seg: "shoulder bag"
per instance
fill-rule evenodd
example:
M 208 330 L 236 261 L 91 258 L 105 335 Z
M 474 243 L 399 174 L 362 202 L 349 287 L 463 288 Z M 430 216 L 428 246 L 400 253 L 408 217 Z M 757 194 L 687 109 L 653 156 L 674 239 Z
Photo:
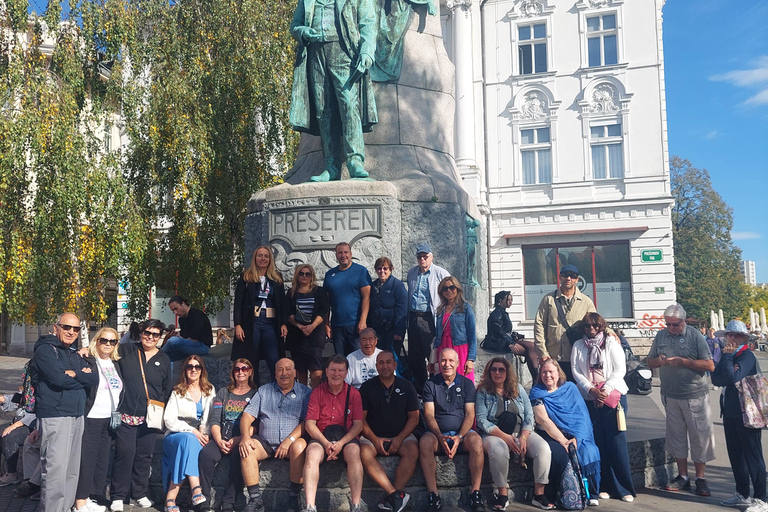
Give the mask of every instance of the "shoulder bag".
M 141 351 L 137 351 L 137 355 L 138 355 L 147 402 L 147 412 L 145 417 L 145 421 L 148 427 L 155 429 L 162 430 L 164 429 L 163 416 L 165 404 L 162 402 L 150 399 L 148 391 L 144 369 L 144 366 L 141 359 Z
M 343 425 L 330 425 L 325 428 L 322 435 L 331 443 L 340 441 L 348 432 L 346 427 L 349 407 L 350 394 L 351 390 L 351 385 L 348 385 L 348 389 L 346 395 Z
M 741 407 L 744 426 L 748 428 L 762 429 L 768 425 L 768 379 L 764 377 L 760 369 L 758 362 L 756 360 L 756 374 L 745 377 L 741 380 L 735 383 L 735 387 L 739 393 L 739 399 Z

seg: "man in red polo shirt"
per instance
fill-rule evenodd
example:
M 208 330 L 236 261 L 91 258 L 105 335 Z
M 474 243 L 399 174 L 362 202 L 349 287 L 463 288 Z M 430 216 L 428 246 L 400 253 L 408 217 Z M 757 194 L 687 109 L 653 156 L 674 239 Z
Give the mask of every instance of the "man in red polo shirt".
M 311 393 L 306 417 L 305 428 L 311 440 L 306 449 L 306 460 L 304 470 L 304 482 L 306 497 L 306 512 L 316 512 L 316 494 L 319 478 L 319 465 L 326 460 L 337 460 L 342 453 L 347 466 L 347 473 L 351 497 L 351 512 L 360 512 L 360 503 L 362 490 L 363 472 L 358 437 L 363 427 L 363 413 L 361 397 L 358 390 L 346 384 L 345 380 L 348 370 L 348 362 L 343 355 L 338 354 L 329 358 L 325 371 L 327 380 L 321 384 Z

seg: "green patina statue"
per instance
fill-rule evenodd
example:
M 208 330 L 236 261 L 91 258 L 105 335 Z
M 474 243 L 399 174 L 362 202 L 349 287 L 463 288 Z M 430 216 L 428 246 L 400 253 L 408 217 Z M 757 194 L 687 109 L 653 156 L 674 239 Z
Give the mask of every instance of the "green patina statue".
M 297 59 L 295 65 L 291 107 L 289 119 L 293 129 L 321 136 L 325 170 L 320 175 L 312 177 L 311 181 L 327 181 L 340 178 L 342 151 L 351 178 L 369 178 L 364 166 L 365 158 L 363 132 L 370 131 L 378 119 L 369 69 L 373 62 L 376 43 L 376 16 L 372 0 L 299 0 L 290 28 L 292 36 L 298 41 Z

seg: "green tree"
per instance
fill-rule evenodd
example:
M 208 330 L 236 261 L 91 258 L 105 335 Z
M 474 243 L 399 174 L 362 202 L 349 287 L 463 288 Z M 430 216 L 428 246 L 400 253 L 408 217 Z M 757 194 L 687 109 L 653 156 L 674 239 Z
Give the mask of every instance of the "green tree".
M 288 115 L 295 43 L 287 32 L 295 3 L 284 0 L 187 0 L 169 6 L 167 1 L 147 0 L 137 4 L 115 0 L 107 0 L 103 24 L 106 35 L 106 57 L 114 62 L 112 76 L 120 75 L 122 111 L 130 140 L 126 161 L 126 174 L 146 221 L 157 228 L 145 251 L 136 251 L 145 257 L 149 272 L 130 276 L 131 287 L 143 290 L 130 296 L 133 309 L 140 312 L 150 284 L 188 296 L 196 304 L 216 311 L 229 298 L 232 279 L 243 265 L 245 206 L 252 193 L 279 182 L 292 163 L 298 138 L 288 125 Z
M 107 281 L 119 275 L 126 266 L 126 248 L 146 236 L 120 168 L 120 154 L 105 154 L 102 150 L 102 127 L 115 113 L 99 62 L 95 38 L 72 21 L 81 17 L 75 1 L 70 2 L 67 16 L 63 18 L 58 2 L 51 2 L 44 17 L 27 17 L 27 1 L 9 0 L 0 9 L 0 26 L 5 32 L 0 48 L 0 306 L 5 318 L 15 322 L 48 323 L 64 310 L 78 311 L 86 320 L 106 321 L 111 305 L 106 297 Z
M 671 191 L 675 199 L 675 206 L 672 212 L 672 222 L 675 258 L 675 267 L 678 299 L 690 316 L 702 320 L 708 320 L 710 310 L 723 309 L 725 318 L 733 318 L 741 314 L 747 299 L 747 289 L 739 270 L 740 250 L 733 244 L 730 233 L 733 225 L 732 210 L 714 189 L 707 170 L 695 168 L 689 161 L 674 156 L 670 162 Z
M 746 304 L 742 310 L 742 319 L 749 319 L 749 310 L 751 307 L 754 311 L 759 313 L 761 308 L 764 308 L 768 313 L 768 288 L 764 288 L 756 286 L 748 286 L 748 299 Z

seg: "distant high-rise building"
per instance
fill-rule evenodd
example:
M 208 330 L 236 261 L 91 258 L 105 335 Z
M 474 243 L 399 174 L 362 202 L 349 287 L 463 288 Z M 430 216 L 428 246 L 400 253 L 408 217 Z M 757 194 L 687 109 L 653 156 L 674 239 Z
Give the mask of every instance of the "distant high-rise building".
M 740 270 L 745 279 L 745 283 L 753 286 L 757 286 L 756 273 L 756 267 L 754 261 L 746 260 L 740 260 Z

